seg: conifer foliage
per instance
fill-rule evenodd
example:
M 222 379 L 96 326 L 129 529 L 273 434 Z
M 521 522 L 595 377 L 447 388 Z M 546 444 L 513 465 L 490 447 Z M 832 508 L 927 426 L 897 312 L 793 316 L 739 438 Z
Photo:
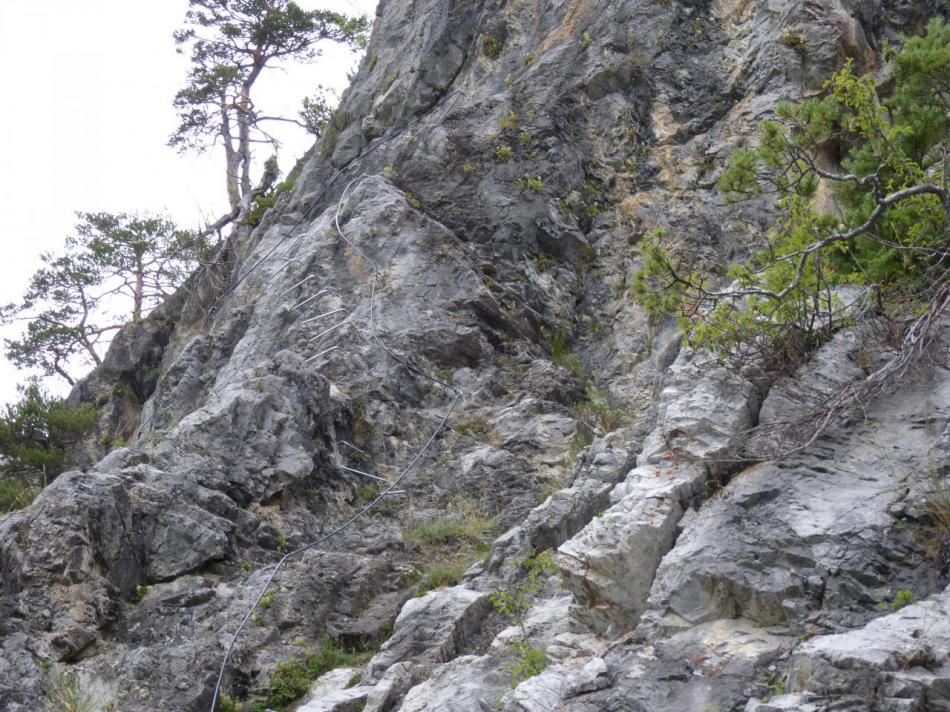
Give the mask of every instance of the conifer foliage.
M 251 166 L 253 145 L 263 143 L 278 148 L 277 140 L 264 128 L 272 121 L 300 122 L 292 118 L 266 115 L 260 112 L 253 99 L 253 90 L 265 69 L 286 61 L 311 61 L 319 54 L 319 42 L 331 41 L 355 48 L 365 46 L 368 22 L 365 17 L 351 17 L 325 10 L 305 10 L 290 0 L 190 0 L 185 27 L 174 34 L 180 53 L 190 52 L 191 64 L 185 85 L 173 99 L 181 122 L 168 142 L 175 148 L 203 150 L 220 142 L 225 153 L 227 194 L 232 210 L 237 210 L 242 201 L 249 202 L 252 190 Z
M 850 61 L 830 78 L 821 97 L 778 105 L 775 119 L 761 123 L 757 147 L 736 150 L 717 185 L 732 201 L 766 193 L 776 197 L 778 216 L 749 258 L 716 275 L 698 270 L 670 255 L 665 235 L 658 231 L 642 242 L 643 266 L 634 281 L 633 291 L 652 314 L 675 314 L 692 343 L 727 356 L 745 355 L 757 347 L 775 355 L 792 343 L 807 350 L 841 327 L 872 316 L 893 319 L 911 331 L 923 314 L 932 319 L 947 306 L 950 293 L 950 159 L 950 25 L 938 17 L 929 23 L 923 36 L 904 39 L 901 49 L 885 51 L 893 81 L 879 86 L 871 75 L 857 76 Z
M 18 402 L 7 406 L 0 416 L 0 513 L 27 506 L 40 489 L 69 466 L 68 447 L 94 427 L 98 414 L 93 406 L 85 404 L 76 409 L 69 409 L 63 401 L 49 396 L 35 382 L 21 389 L 22 397 Z
M 0 307 L 0 323 L 26 322 L 22 337 L 5 341 L 7 358 L 18 367 L 38 370 L 45 376 L 59 375 L 71 385 L 75 382 L 72 371 L 79 366 L 100 365 L 102 348 L 114 332 L 130 321 L 137 321 L 179 286 L 194 268 L 205 249 L 204 243 L 192 234 L 179 229 L 165 217 L 102 213 L 79 213 L 75 236 L 67 238 L 63 254 L 42 254 L 43 267 L 33 273 L 21 302 Z

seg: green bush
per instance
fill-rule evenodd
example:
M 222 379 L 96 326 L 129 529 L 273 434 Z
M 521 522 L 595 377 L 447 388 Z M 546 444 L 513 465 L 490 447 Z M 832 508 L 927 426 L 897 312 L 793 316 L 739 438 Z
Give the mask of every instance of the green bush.
M 421 573 L 417 595 L 421 595 L 431 590 L 457 584 L 461 579 L 465 572 L 475 561 L 468 557 L 459 557 L 443 561 L 432 561 Z
M 950 565 L 950 486 L 935 476 L 932 490 L 926 494 L 923 504 L 923 516 L 916 526 L 914 533 L 915 541 L 924 551 L 929 559 L 940 568 Z
M 372 653 L 347 651 L 339 646 L 327 635 L 320 648 L 302 660 L 289 660 L 278 663 L 263 690 L 253 694 L 246 708 L 247 712 L 262 712 L 269 708 L 282 712 L 309 690 L 312 682 L 323 674 L 333 669 L 366 663 Z
M 580 416 L 592 425 L 598 425 L 606 434 L 623 426 L 627 420 L 627 414 L 621 405 L 612 401 L 607 393 L 598 389 L 591 387 L 587 389 L 586 400 L 577 405 L 577 409 Z
M 790 28 L 781 36 L 780 41 L 782 44 L 796 52 L 800 57 L 804 57 L 807 53 L 807 43 L 803 35 L 796 28 Z
M 528 190 L 540 194 L 544 192 L 543 182 L 540 176 L 530 176 L 529 174 L 525 174 L 518 182 L 518 186 L 519 190 L 524 191 Z
M 18 402 L 6 406 L 0 420 L 0 513 L 28 505 L 40 491 L 41 487 L 67 469 L 71 464 L 67 448 L 95 427 L 99 413 L 91 404 L 84 404 L 76 409 L 69 408 L 63 400 L 50 397 L 35 384 L 20 389 L 22 396 Z
M 85 691 L 76 676 L 63 672 L 54 675 L 51 679 L 45 694 L 50 709 L 60 712 L 94 712 L 96 706 L 92 697 Z
M 913 604 L 916 603 L 916 598 L 911 590 L 901 589 L 903 590 L 898 590 L 891 604 L 891 610 L 896 611 Z
M 452 429 L 460 435 L 472 437 L 479 440 L 486 441 L 490 438 L 494 430 L 488 421 L 483 417 L 476 417 L 466 421 L 460 422 L 453 425 Z
M 500 54 L 503 48 L 503 42 L 491 36 L 486 36 L 483 40 L 483 52 L 489 59 L 496 59 Z
M 339 136 L 349 123 L 349 118 L 344 112 L 337 110 L 332 113 L 332 115 L 322 128 L 320 152 L 321 156 L 328 157 L 333 154 Z M 392 78 L 390 82 L 395 81 L 396 76 L 391 74 Z
M 511 679 L 509 685 L 513 688 L 517 687 L 520 683 L 529 678 L 539 674 L 545 670 L 548 664 L 548 659 L 546 653 L 543 649 L 532 646 L 527 640 L 514 640 L 509 644 L 509 649 L 513 654 L 513 658 L 507 667 Z
M 243 706 L 228 695 L 220 695 L 215 712 L 243 712 Z
M 505 589 L 498 589 L 491 594 L 490 601 L 495 609 L 504 617 L 511 619 L 519 627 L 520 637 L 511 640 L 506 644 L 513 657 L 507 667 L 511 677 L 510 684 L 512 689 L 526 679 L 540 673 L 546 668 L 548 660 L 544 650 L 530 645 L 526 625 L 526 616 L 532 605 L 533 600 L 540 589 L 544 578 L 557 572 L 552 552 L 546 551 L 522 560 L 522 565 L 525 575 L 521 580 Z
M 572 352 L 568 344 L 568 332 L 562 327 L 558 327 L 554 332 L 551 338 L 550 346 L 551 358 L 552 362 L 571 372 L 577 378 L 582 379 L 584 375 L 583 369 L 583 365 L 579 356 Z
M 259 225 L 267 211 L 276 204 L 279 197 L 283 194 L 290 191 L 294 188 L 294 181 L 288 179 L 279 183 L 266 193 L 257 197 L 245 217 L 244 223 L 253 226 Z
M 635 294 L 654 317 L 669 313 L 677 316 L 691 343 L 726 356 L 748 355 L 750 348 L 764 350 L 799 343 L 812 348 L 839 328 L 854 322 L 856 310 L 844 311 L 838 289 L 850 285 L 863 289 L 868 312 L 910 324 L 949 288 L 946 270 L 950 193 L 937 176 L 943 173 L 943 151 L 950 134 L 950 101 L 945 80 L 950 74 L 950 25 L 940 18 L 930 21 L 924 37 L 905 38 L 902 50 L 886 52 L 893 65 L 893 81 L 883 95 L 873 75 L 857 76 L 850 61 L 830 78 L 821 97 L 777 105 L 776 118 L 760 125 L 758 146 L 735 151 L 718 181 L 718 189 L 734 201 L 767 193 L 777 197 L 778 216 L 751 258 L 715 274 L 673 256 L 659 231 L 641 243 L 643 265 L 634 283 Z M 823 162 L 828 146 L 841 146 L 841 169 L 826 168 Z M 790 35 L 785 42 L 798 51 L 803 45 Z
M 499 126 L 501 130 L 514 130 L 518 125 L 518 118 L 516 112 L 511 111 L 499 118 Z
M 18 477 L 0 478 L 0 514 L 29 506 L 41 491 L 41 487 L 29 483 Z

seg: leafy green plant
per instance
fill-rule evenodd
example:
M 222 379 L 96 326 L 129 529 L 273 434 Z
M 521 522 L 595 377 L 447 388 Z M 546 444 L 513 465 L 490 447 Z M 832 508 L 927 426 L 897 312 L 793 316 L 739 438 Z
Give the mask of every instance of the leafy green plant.
M 332 155 L 335 150 L 338 139 L 341 133 L 345 130 L 349 123 L 349 119 L 348 115 L 338 110 L 333 112 L 330 118 L 325 124 L 320 135 L 321 140 L 320 149 L 321 156 L 328 157 Z
M 489 599 L 495 609 L 503 616 L 512 620 L 519 628 L 519 637 L 511 640 L 507 643 L 512 659 L 507 668 L 511 678 L 511 687 L 516 687 L 522 681 L 543 671 L 547 665 L 547 657 L 544 650 L 530 644 L 526 624 L 526 616 L 543 582 L 543 578 L 549 576 L 557 571 L 551 551 L 546 551 L 523 560 L 521 566 L 525 573 L 521 580 L 505 589 L 498 589 L 493 592 Z
M 491 36 L 485 36 L 483 40 L 483 44 L 482 46 L 484 55 L 491 59 L 496 59 L 500 54 L 503 48 L 503 42 Z
M 592 43 L 592 38 L 589 32 L 585 31 L 582 36 L 581 41 L 581 45 L 583 49 L 589 48 Z
M 768 701 L 773 697 L 785 694 L 786 688 L 786 676 L 778 672 L 771 672 L 766 680 L 766 684 L 768 691 L 762 698 L 763 701 Z
M 785 46 L 796 52 L 800 57 L 804 58 L 807 53 L 807 43 L 805 38 L 797 28 L 789 28 L 781 37 L 779 41 Z
M 365 505 L 374 500 L 378 497 L 381 490 L 380 486 L 376 484 L 366 484 L 357 486 L 354 496 L 353 504 L 358 507 Z
M 322 646 L 303 659 L 289 660 L 278 663 L 263 689 L 252 695 L 246 707 L 246 712 L 263 712 L 268 708 L 282 712 L 309 690 L 313 680 L 333 669 L 362 664 L 372 656 L 371 652 L 348 651 L 338 646 L 332 638 L 325 636 Z
M 583 378 L 583 366 L 579 356 L 573 353 L 568 344 L 568 332 L 562 327 L 558 327 L 551 336 L 550 347 L 551 358 L 552 362 L 571 372 L 576 378 Z
M 384 81 L 383 90 L 384 92 L 389 90 L 397 79 L 399 75 L 399 69 L 393 69 L 387 77 L 385 83 Z
M 372 438 L 374 429 L 372 420 L 368 416 L 365 402 L 361 398 L 356 398 L 352 400 L 353 424 L 351 430 L 351 437 L 353 442 L 359 446 L 366 446 Z
M 540 253 L 535 257 L 534 262 L 539 270 L 544 271 L 551 269 L 556 266 L 557 262 L 553 257 L 545 253 Z
M 544 188 L 542 180 L 540 176 L 531 176 L 526 174 L 518 181 L 518 186 L 519 190 L 524 191 L 528 190 L 540 194 L 544 192 Z
M 446 560 L 436 560 L 429 563 L 420 573 L 418 580 L 418 588 L 416 595 L 422 595 L 431 590 L 457 584 L 474 561 L 470 556 L 460 556 Z
M 149 586 L 142 584 L 137 584 L 134 589 L 128 601 L 133 605 L 136 605 L 144 599 L 149 590 Z
M 518 119 L 517 115 L 513 110 L 501 116 L 499 120 L 499 128 L 502 130 L 513 130 L 517 128 L 518 124 Z
M 243 706 L 237 701 L 227 695 L 220 695 L 215 712 L 243 712 Z
M 275 205 L 279 197 L 283 194 L 292 191 L 294 186 L 294 181 L 290 180 L 286 180 L 277 184 L 269 191 L 256 197 L 251 207 L 247 213 L 244 219 L 245 224 L 252 226 L 259 225 L 266 212 Z
M 911 590 L 903 589 L 897 591 L 891 604 L 891 610 L 896 611 L 913 604 L 916 603 L 916 598 Z
M 420 210 L 422 206 L 421 202 L 415 194 L 411 192 L 406 192 L 405 196 L 408 204 L 415 210 Z
M 606 434 L 623 426 L 627 418 L 627 413 L 620 404 L 614 402 L 606 392 L 589 386 L 586 395 L 586 400 L 577 405 L 577 410 L 582 419 L 600 427 Z
M 460 435 L 467 436 L 487 442 L 491 439 L 494 429 L 485 418 L 479 416 L 466 421 L 460 422 L 453 425 L 452 429 Z
M 437 519 L 417 521 L 403 527 L 402 536 L 406 542 L 418 542 L 424 550 L 426 558 L 424 566 L 411 572 L 404 582 L 406 586 L 417 585 L 416 594 L 421 595 L 432 589 L 455 584 L 475 561 L 488 550 L 489 533 L 495 524 L 496 518 L 485 515 L 477 501 L 459 496 L 445 507 L 449 513 L 445 516 Z
M 510 146 L 506 145 L 501 145 L 496 148 L 495 157 L 496 161 L 500 162 L 504 162 L 510 159 L 513 155 L 513 150 Z
M 770 352 L 794 342 L 810 349 L 867 311 L 892 318 L 908 328 L 944 308 L 950 289 L 945 263 L 950 193 L 943 178 L 944 146 L 950 134 L 950 101 L 943 77 L 950 75 L 950 25 L 938 18 L 929 22 L 924 37 L 905 38 L 903 49 L 887 53 L 893 64 L 893 88 L 882 96 L 873 75 L 857 76 L 850 62 L 827 81 L 824 96 L 777 106 L 777 120 L 762 122 L 758 147 L 736 150 L 718 182 L 719 189 L 733 200 L 767 193 L 777 197 L 778 218 L 752 257 L 716 276 L 673 257 L 657 233 L 642 243 L 642 277 L 634 281 L 637 295 L 651 313 L 674 313 L 692 344 L 711 349 L 723 357 L 748 355 L 750 347 Z M 847 286 L 858 287 L 873 310 L 844 308 L 838 289 Z M 845 151 L 840 171 L 824 167 L 820 161 L 823 149 L 833 143 Z M 818 193 L 823 187 L 836 203 L 829 209 Z
M 548 664 L 547 651 L 532 645 L 527 640 L 514 640 L 509 643 L 509 648 L 513 654 L 513 660 L 508 664 L 507 669 L 511 677 L 510 685 L 513 689 L 526 679 L 539 674 L 545 670 Z
M 404 528 L 402 534 L 404 541 L 417 541 L 424 545 L 435 546 L 464 542 L 475 544 L 483 542 L 486 532 L 494 526 L 496 520 L 492 517 L 486 517 L 473 512 L 468 512 L 444 518 L 421 521 Z
M 95 427 L 99 413 L 91 404 L 84 404 L 76 409 L 70 409 L 63 400 L 50 397 L 35 383 L 19 389 L 23 397 L 15 403 L 7 405 L 0 419 L 0 513 L 29 504 L 43 486 L 70 466 L 68 447 Z
M 634 67 L 639 70 L 645 69 L 648 65 L 648 60 L 641 54 L 634 50 L 628 54 L 628 58 Z

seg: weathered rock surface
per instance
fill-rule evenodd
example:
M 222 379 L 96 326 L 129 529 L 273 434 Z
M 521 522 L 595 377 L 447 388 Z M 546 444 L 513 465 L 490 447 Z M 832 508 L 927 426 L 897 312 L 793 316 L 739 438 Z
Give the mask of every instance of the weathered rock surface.
M 393 634 L 367 666 L 366 679 L 374 682 L 389 668 L 396 663 L 407 662 L 448 662 L 466 648 L 474 631 L 478 629 L 480 620 L 488 611 L 490 607 L 487 594 L 473 591 L 463 587 L 452 587 L 431 592 L 420 598 L 413 599 L 405 604 L 396 619 Z
M 787 687 L 789 691 L 819 702 L 832 699 L 838 704 L 868 704 L 877 709 L 911 710 L 922 709 L 950 709 L 950 591 L 945 591 L 889 615 L 873 620 L 863 627 L 834 635 L 821 636 L 808 640 L 797 648 L 790 661 Z
M 820 92 L 825 77 L 848 58 L 885 79 L 880 49 L 933 14 L 950 14 L 948 0 L 798 0 L 467 2 L 382 0 L 367 56 L 340 106 L 347 125 L 305 160 L 294 190 L 253 229 L 243 225 L 178 296 L 118 337 L 104 364 L 73 392 L 72 401 L 96 401 L 105 413 L 95 437 L 76 448 L 80 470 L 62 475 L 28 508 L 0 518 L 0 710 L 37 710 L 61 673 L 92 695 L 96 709 L 205 711 L 225 649 L 282 554 L 321 541 L 289 560 L 237 640 L 224 677 L 224 691 L 242 702 L 264 689 L 279 662 L 304 659 L 329 636 L 342 648 L 376 652 L 353 688 L 349 669 L 320 678 L 301 710 L 659 712 L 760 710 L 927 710 L 947 707 L 947 563 L 927 559 L 915 533 L 926 521 L 926 498 L 944 484 L 950 459 L 950 379 L 942 361 L 928 362 L 893 394 L 841 419 L 809 448 L 750 467 L 740 457 L 746 430 L 784 422 L 888 355 L 872 334 L 842 333 L 793 373 L 775 381 L 752 368 L 737 372 L 683 346 L 674 324 L 654 324 L 628 293 L 640 237 L 659 226 L 700 263 L 746 255 L 748 240 L 771 222 L 767 197 L 730 207 L 711 189 L 723 160 L 781 100 Z M 518 645 L 543 653 L 548 665 L 535 676 L 519 672 Z M 465 531 L 437 541 L 407 531 L 446 520 Z M 438 564 L 453 573 L 450 586 L 423 593 L 419 581 Z M 373 514 L 346 523 L 398 477 L 401 494 L 384 498 Z M 506 617 L 489 601 L 497 589 L 521 601 Z M 558 578 L 530 568 L 557 549 Z M 791 29 L 805 38 L 805 59 L 780 40 Z M 912 592 L 920 603 L 893 612 L 898 592 Z M 342 175 L 338 169 L 372 147 Z

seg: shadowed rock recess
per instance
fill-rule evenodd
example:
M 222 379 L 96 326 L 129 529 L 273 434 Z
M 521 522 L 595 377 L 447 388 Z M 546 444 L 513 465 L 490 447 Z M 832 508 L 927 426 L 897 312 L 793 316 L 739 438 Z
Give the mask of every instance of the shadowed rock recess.
M 797 413 L 807 397 L 863 377 L 857 354 L 886 353 L 865 334 L 840 333 L 791 376 L 736 372 L 682 345 L 673 325 L 652 323 L 628 291 L 641 237 L 658 225 L 701 260 L 731 259 L 771 220 L 767 198 L 731 207 L 711 188 L 726 158 L 782 100 L 816 94 L 827 76 L 851 57 L 861 71 L 880 71 L 882 45 L 950 10 L 948 0 L 381 0 L 366 58 L 340 105 L 346 128 L 325 138 L 301 162 L 294 189 L 254 228 L 238 227 L 208 265 L 156 314 L 122 332 L 102 368 L 77 387 L 72 399 L 104 402 L 101 432 L 76 454 L 85 468 L 59 476 L 30 507 L 0 518 L 0 710 L 43 710 L 65 685 L 87 697 L 96 711 L 208 711 L 226 646 L 280 556 L 330 532 L 374 499 L 381 483 L 358 470 L 394 482 L 438 427 L 458 389 L 464 395 L 432 445 L 380 505 L 335 537 L 288 560 L 238 639 L 224 675 L 223 692 L 247 710 L 505 712 L 925 711 L 950 709 L 950 599 L 946 565 L 928 558 L 920 537 L 928 493 L 950 467 L 950 373 L 942 360 L 925 361 L 900 389 L 834 424 L 812 447 L 748 468 L 729 461 L 743 430 Z M 331 648 L 351 652 L 341 670 L 292 665 Z M 294 702 L 274 695 L 292 667 L 300 672 Z M 791 29 L 805 40 L 805 57 L 780 40 Z M 100 451 L 115 431 L 129 438 L 124 448 Z M 543 662 L 526 671 L 524 661 L 542 650 Z

